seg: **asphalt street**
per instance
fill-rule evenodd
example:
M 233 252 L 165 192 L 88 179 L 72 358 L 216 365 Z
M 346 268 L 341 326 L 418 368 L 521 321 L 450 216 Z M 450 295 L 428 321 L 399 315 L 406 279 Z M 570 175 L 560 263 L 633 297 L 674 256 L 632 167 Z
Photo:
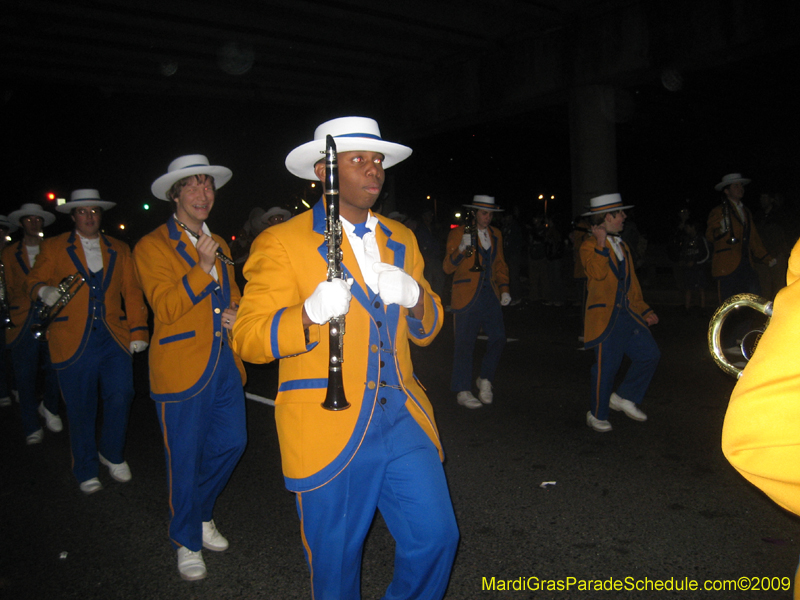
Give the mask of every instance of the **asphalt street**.
M 643 424 L 612 413 L 613 432 L 598 434 L 585 425 L 593 353 L 578 350 L 579 308 L 521 304 L 506 309 L 507 347 L 495 382 L 495 403 L 473 411 L 457 405 L 449 387 L 453 335 L 450 320 L 431 347 L 414 349 L 415 371 L 432 398 L 446 454 L 445 468 L 462 537 L 446 598 L 453 600 L 493 598 L 791 598 L 791 591 L 703 591 L 703 586 L 748 578 L 747 584 L 773 586 L 793 576 L 798 561 L 800 521 L 773 503 L 732 469 L 720 451 L 720 436 L 727 400 L 735 382 L 715 366 L 706 349 L 708 315 L 686 314 L 681 306 L 653 304 L 662 321 L 652 329 L 662 351 L 661 363 L 642 407 L 650 418 Z M 209 578 L 189 584 L 178 577 L 175 554 L 167 539 L 168 518 L 163 450 L 152 401 L 148 397 L 146 356 L 135 357 L 137 395 L 132 408 L 126 453 L 134 477 L 128 484 L 115 483 L 101 467 L 104 490 L 87 497 L 80 492 L 70 470 L 68 427 L 57 435 L 46 431 L 42 445 L 26 447 L 19 426 L 18 404 L 0 410 L 0 597 L 12 599 L 280 599 L 311 598 L 293 496 L 283 486 L 272 406 L 248 400 L 248 448 L 216 506 L 215 521 L 231 545 L 225 553 L 204 552 Z M 365 547 L 362 581 L 364 599 L 380 598 L 391 578 L 394 543 L 378 515 Z M 250 392 L 274 398 L 278 369 L 271 366 L 251 368 Z M 594 591 L 579 590 L 580 582 L 599 580 L 609 587 L 616 581 L 633 589 Z M 699 591 L 654 590 L 657 580 L 678 588 L 697 581 Z M 566 590 L 538 591 L 541 580 L 559 581 Z M 528 589 L 516 591 L 521 580 Z

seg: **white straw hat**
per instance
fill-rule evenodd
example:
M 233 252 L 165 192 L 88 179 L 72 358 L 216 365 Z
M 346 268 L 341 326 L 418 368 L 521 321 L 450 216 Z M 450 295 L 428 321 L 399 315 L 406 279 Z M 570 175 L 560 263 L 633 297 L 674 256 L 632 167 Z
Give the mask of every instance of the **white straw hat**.
M 45 226 L 48 226 L 55 222 L 56 218 L 54 214 L 44 210 L 38 204 L 32 203 L 24 203 L 20 209 L 9 214 L 8 219 L 11 224 L 21 226 L 21 219 L 28 216 L 38 216 L 42 218 Z
M 600 214 L 608 212 L 633 208 L 633 205 L 627 205 L 623 206 L 620 193 L 613 193 L 599 196 L 590 199 L 589 210 L 588 212 L 582 214 L 581 216 L 590 216 L 594 214 Z
M 736 183 L 741 183 L 744 185 L 751 183 L 751 179 L 745 178 L 744 179 L 740 173 L 732 173 L 724 176 L 720 182 L 715 185 L 715 190 L 720 191 L 729 185 Z
M 495 198 L 487 195 L 474 195 L 472 204 L 464 204 L 463 206 L 470 208 L 484 210 L 492 212 L 497 212 L 505 210 L 495 206 Z
M 232 171 L 226 167 L 210 165 L 207 156 L 196 154 L 182 156 L 172 161 L 168 168 L 168 172 L 154 181 L 151 187 L 152 194 L 161 200 L 169 200 L 166 194 L 175 182 L 187 177 L 202 174 L 213 176 L 215 188 L 218 189 L 225 185 L 232 177 Z
M 56 211 L 63 213 L 70 213 L 73 208 L 80 207 L 87 207 L 98 206 L 104 210 L 108 210 L 116 206 L 116 203 L 108 201 L 101 200 L 98 190 L 94 189 L 80 189 L 72 191 L 69 201 L 56 207 Z
M 411 148 L 403 145 L 382 140 L 377 122 L 370 118 L 352 116 L 333 119 L 322 124 L 315 129 L 314 140 L 297 147 L 288 154 L 285 161 L 287 169 L 298 177 L 309 180 L 317 180 L 313 165 L 325 158 L 327 135 L 333 135 L 337 152 L 360 151 L 374 151 L 384 155 L 383 168 L 388 168 L 408 158 L 412 152 Z

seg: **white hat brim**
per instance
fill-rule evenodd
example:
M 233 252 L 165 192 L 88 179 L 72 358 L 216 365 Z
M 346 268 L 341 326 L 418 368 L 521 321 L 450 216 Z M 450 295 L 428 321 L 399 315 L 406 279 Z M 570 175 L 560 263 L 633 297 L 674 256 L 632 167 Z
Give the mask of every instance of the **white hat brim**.
M 488 212 L 502 212 L 506 209 L 496 207 L 492 208 L 491 207 L 469 204 L 464 204 L 463 206 L 471 209 L 480 210 L 484 210 Z
M 9 214 L 8 218 L 11 223 L 21 227 L 20 219 L 27 216 L 40 216 L 43 220 L 43 225 L 46 227 L 54 223 L 56 219 L 55 215 L 40 208 L 37 209 L 18 210 Z
M 580 215 L 581 216 L 588 216 L 607 213 L 612 212 L 634 208 L 634 205 L 627 205 L 625 206 L 613 207 L 605 209 L 587 212 Z
M 715 185 L 715 191 L 722 191 L 726 187 L 733 184 L 737 183 L 741 183 L 745 185 L 749 184 L 752 180 L 747 178 L 740 178 L 727 181 L 722 181 Z
M 106 211 L 116 206 L 116 203 L 102 200 L 82 200 L 67 202 L 56 207 L 57 212 L 68 214 L 73 208 L 82 207 L 92 207 L 97 206 Z
M 381 153 L 384 157 L 383 165 L 384 169 L 389 168 L 408 158 L 412 154 L 412 149 L 404 145 L 388 141 L 361 137 L 334 137 L 337 152 L 368 151 Z M 321 160 L 325 159 L 326 145 L 325 138 L 308 142 L 292 150 L 287 156 L 285 162 L 286 168 L 294 175 L 303 179 L 317 181 L 317 177 L 314 170 L 314 165 Z
M 168 201 L 167 193 L 174 183 L 184 178 L 196 175 L 203 174 L 212 176 L 214 179 L 215 190 L 222 187 L 232 178 L 232 171 L 226 167 L 211 165 L 212 166 L 200 165 L 166 173 L 155 180 L 151 186 L 151 191 L 155 197 Z

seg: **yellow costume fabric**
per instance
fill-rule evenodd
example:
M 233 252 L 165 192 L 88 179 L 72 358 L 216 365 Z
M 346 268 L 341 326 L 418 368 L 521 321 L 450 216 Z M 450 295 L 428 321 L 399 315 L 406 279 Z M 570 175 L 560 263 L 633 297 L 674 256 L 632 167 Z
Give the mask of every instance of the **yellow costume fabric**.
M 787 287 L 777 293 L 770 322 L 755 351 L 734 388 L 725 418 L 722 435 L 722 449 L 729 462 L 745 477 L 781 506 L 800 516 L 800 361 L 797 356 L 797 333 L 800 327 L 800 242 L 792 249 L 787 276 Z
M 134 248 L 134 259 L 138 278 L 146 298 L 154 313 L 153 339 L 149 349 L 151 398 L 160 402 L 182 401 L 197 395 L 211 378 L 217 366 L 223 340 L 228 337 L 228 330 L 222 326 L 222 310 L 240 302 L 240 292 L 234 280 L 233 267 L 216 260 L 217 281 L 200 267 L 198 254 L 187 233 L 178 227 L 171 216 L 168 222 L 141 239 Z M 247 378 L 241 359 L 233 353 L 243 384 Z M 227 256 L 230 251 L 222 237 L 211 235 Z
M 422 286 L 424 297 L 424 316 L 421 321 L 413 318 L 405 308 L 380 303 L 386 317 L 374 318 L 368 308 L 374 299 L 365 283 L 347 236 L 342 236 L 343 268 L 354 280 L 343 340 L 344 356 L 342 367 L 345 395 L 351 405 L 350 409 L 333 412 L 320 407 L 326 395 L 329 361 L 328 325 L 311 325 L 305 334 L 302 319 L 303 303 L 327 276 L 324 202 L 318 202 L 313 209 L 264 231 L 254 240 L 244 273 L 247 283 L 233 332 L 233 348 L 249 363 L 266 363 L 280 358 L 279 383 L 275 412 L 284 475 L 288 489 L 301 492 L 317 488 L 339 474 L 358 450 L 379 398 L 382 368 L 396 368 L 409 412 L 442 453 L 431 404 L 412 369 L 409 341 L 422 346 L 430 344 L 441 328 L 443 312 L 440 300 L 423 276 L 424 263 L 413 233 L 400 223 L 376 215 L 379 221 L 375 234 L 382 261 L 402 268 Z M 378 347 L 378 327 L 388 327 L 394 347 Z
M 42 286 L 57 286 L 64 278 L 79 272 L 86 281 L 49 326 L 47 333 L 52 363 L 55 369 L 68 367 L 79 359 L 89 339 L 95 318 L 102 321 L 125 352 L 129 352 L 131 340 L 148 341 L 147 309 L 136 277 L 130 248 L 122 241 L 100 234 L 100 246 L 103 263 L 102 284 L 98 289 L 92 289 L 83 246 L 76 232 L 72 231 L 43 241 L 34 267 L 29 274 L 27 280 L 30 298 L 35 301 Z

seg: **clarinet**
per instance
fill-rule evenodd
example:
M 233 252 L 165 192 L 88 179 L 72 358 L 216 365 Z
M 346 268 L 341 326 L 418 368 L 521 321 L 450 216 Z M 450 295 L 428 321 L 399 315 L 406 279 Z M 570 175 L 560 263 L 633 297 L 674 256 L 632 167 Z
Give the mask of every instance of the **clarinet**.
M 234 265 L 234 261 L 226 255 L 224 253 L 220 247 L 218 247 L 215 253 L 216 257 L 222 262 L 227 265 Z M 195 239 L 199 241 L 199 234 L 190 229 L 188 226 L 176 218 L 174 218 L 176 224 L 186 231 L 190 235 Z
M 341 266 L 342 254 L 341 246 L 342 238 L 342 226 L 339 216 L 339 192 L 337 152 L 335 143 L 331 135 L 326 135 L 325 193 L 326 209 L 326 222 L 325 239 L 327 247 L 327 281 L 346 278 Z M 350 405 L 345 396 L 341 366 L 343 359 L 343 338 L 345 331 L 345 315 L 332 318 L 329 322 L 329 372 L 326 396 L 322 406 L 326 410 L 336 411 L 347 409 Z

